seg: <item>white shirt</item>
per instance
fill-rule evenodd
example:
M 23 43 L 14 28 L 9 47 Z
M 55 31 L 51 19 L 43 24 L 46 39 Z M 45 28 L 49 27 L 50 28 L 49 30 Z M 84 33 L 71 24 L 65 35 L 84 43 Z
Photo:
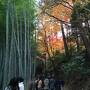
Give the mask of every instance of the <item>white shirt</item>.
M 41 88 L 42 86 L 42 80 L 39 80 L 38 83 L 38 88 Z
M 19 84 L 19 90 L 24 90 L 24 84 L 25 83 L 21 82 Z

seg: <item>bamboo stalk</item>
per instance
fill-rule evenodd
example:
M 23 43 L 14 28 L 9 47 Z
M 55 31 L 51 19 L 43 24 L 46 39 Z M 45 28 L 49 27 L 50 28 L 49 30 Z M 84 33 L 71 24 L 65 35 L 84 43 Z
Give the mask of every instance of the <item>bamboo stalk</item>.
M 4 90 L 5 86 L 6 86 L 7 82 L 6 83 L 7 77 L 6 73 L 7 71 L 7 64 L 8 60 L 7 62 L 8 58 L 8 48 L 9 50 L 8 45 L 8 37 L 9 25 L 9 1 L 7 1 L 7 5 L 6 14 L 6 48 L 5 52 L 6 50 L 5 57 L 4 67 L 4 71 L 3 84 L 3 90 Z
M 26 19 L 26 11 L 24 11 L 24 25 L 25 29 L 24 27 L 25 33 L 24 40 L 25 44 L 24 49 L 24 76 L 26 80 L 26 62 L 27 64 L 26 59 L 26 53 L 27 55 L 26 48 L 27 50 L 26 45 L 27 45 L 26 36 L 27 35 L 26 32 L 27 31 L 26 24 L 27 26 Z

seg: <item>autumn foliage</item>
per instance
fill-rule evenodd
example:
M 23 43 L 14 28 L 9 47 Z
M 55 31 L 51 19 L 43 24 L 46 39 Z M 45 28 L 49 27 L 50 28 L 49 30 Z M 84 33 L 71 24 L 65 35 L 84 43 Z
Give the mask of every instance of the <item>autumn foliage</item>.
M 47 52 L 46 48 L 45 47 L 49 48 L 48 49 L 48 51 L 52 56 L 52 52 L 53 54 L 56 50 L 60 50 L 58 51 L 63 52 L 64 50 L 64 46 L 62 34 L 61 29 L 61 25 L 60 21 L 58 21 L 55 19 L 49 16 L 44 13 L 40 15 L 39 19 L 42 21 L 43 25 L 42 30 L 39 30 L 38 35 L 39 40 L 38 43 L 38 50 L 42 52 Z M 72 10 L 66 7 L 61 4 L 57 5 L 50 9 L 51 13 L 50 14 L 55 17 L 66 22 L 69 22 L 71 17 Z M 72 4 L 72 0 L 68 0 L 68 2 L 71 6 Z M 46 44 L 45 42 L 44 40 L 46 40 Z M 67 6 L 69 7 L 68 4 Z

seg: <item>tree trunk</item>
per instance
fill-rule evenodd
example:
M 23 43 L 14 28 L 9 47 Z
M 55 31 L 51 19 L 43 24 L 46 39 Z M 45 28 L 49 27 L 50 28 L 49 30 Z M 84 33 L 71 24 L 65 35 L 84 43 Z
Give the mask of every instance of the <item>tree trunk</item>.
M 51 57 L 48 46 L 47 39 L 46 30 L 45 32 L 45 36 L 44 40 L 46 51 L 48 53 L 48 57 Z
M 63 27 L 63 23 L 61 21 L 61 28 L 63 39 L 65 51 L 66 57 L 70 58 L 69 57 L 69 52 L 67 42 L 64 31 Z
M 82 20 L 79 21 L 79 26 L 78 26 L 80 31 L 81 32 L 79 32 L 85 46 L 87 52 L 88 58 L 89 60 L 90 56 L 90 40 L 88 40 L 87 35 L 85 33 L 85 28 L 82 27 Z

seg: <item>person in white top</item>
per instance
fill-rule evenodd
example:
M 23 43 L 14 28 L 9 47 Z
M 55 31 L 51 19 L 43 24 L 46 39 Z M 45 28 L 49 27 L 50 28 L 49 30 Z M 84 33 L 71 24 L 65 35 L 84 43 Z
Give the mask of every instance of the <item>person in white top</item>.
M 37 88 L 38 86 L 38 90 L 42 90 L 42 79 L 43 78 L 39 77 L 38 84 Z
M 19 90 L 24 90 L 24 83 L 23 82 L 19 82 Z
M 39 80 L 38 83 L 38 90 L 41 90 L 42 88 L 42 80 Z

